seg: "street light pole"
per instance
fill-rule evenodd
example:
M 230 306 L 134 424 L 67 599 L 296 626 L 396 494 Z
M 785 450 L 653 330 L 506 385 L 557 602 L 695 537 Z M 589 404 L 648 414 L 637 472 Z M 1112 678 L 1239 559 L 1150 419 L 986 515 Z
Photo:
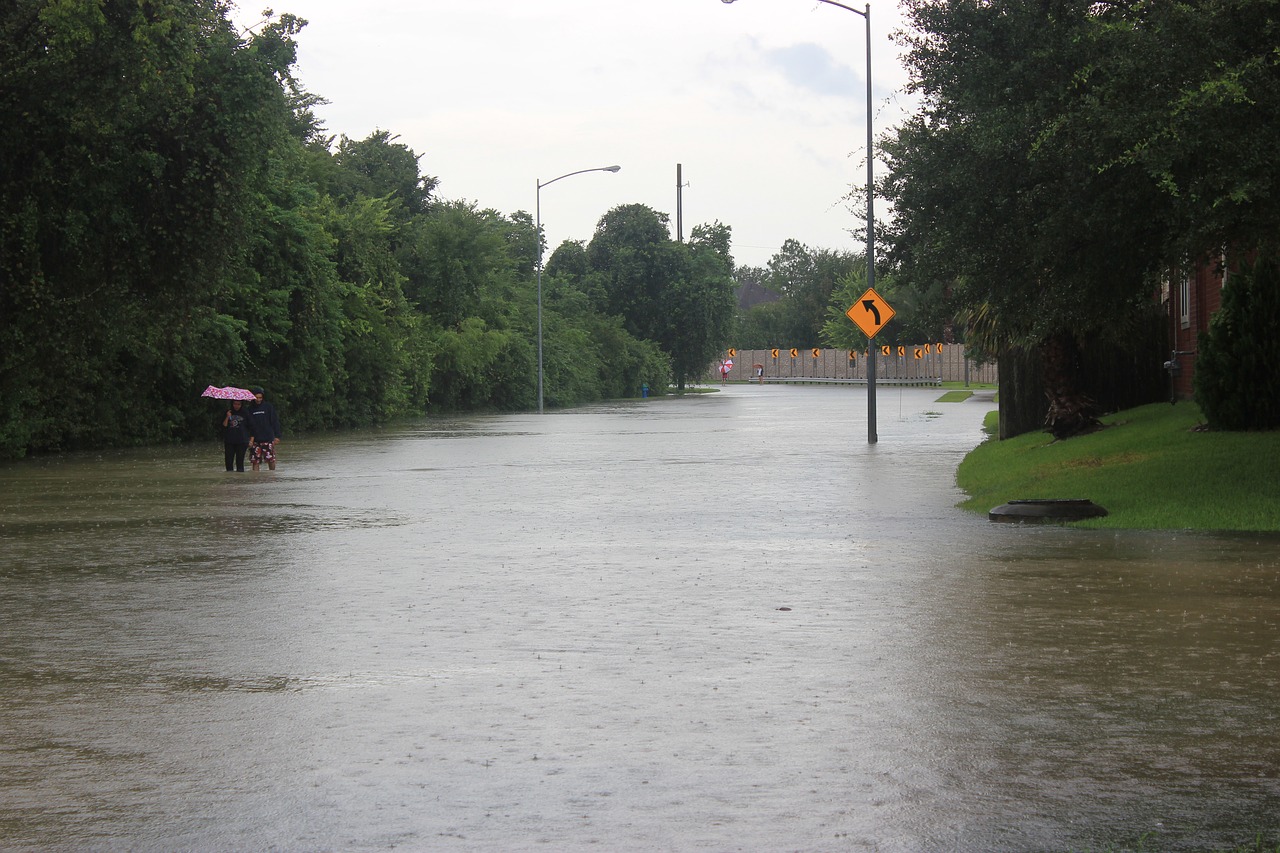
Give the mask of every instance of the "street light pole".
M 540 192 L 542 188 L 565 178 L 584 173 L 600 171 L 615 173 L 621 170 L 619 164 L 606 167 L 598 167 L 574 171 L 545 182 L 538 179 L 535 205 L 536 213 L 537 265 L 537 330 L 538 374 L 537 387 L 538 413 L 542 414 L 544 410 L 544 378 L 543 345 L 542 295 L 543 249 L 540 210 Z
M 822 3 L 840 8 L 863 17 L 865 21 L 866 39 L 866 116 L 867 138 L 867 172 L 866 185 L 867 209 L 866 254 L 868 288 L 874 288 L 874 214 L 873 210 L 874 188 L 873 158 L 871 29 L 870 4 L 866 3 L 865 10 L 860 10 L 833 0 L 817 0 Z M 869 338 L 868 348 L 868 443 L 873 444 L 877 443 L 875 388 L 876 370 L 876 354 Z M 736 0 L 721 0 L 726 4 L 731 4 Z

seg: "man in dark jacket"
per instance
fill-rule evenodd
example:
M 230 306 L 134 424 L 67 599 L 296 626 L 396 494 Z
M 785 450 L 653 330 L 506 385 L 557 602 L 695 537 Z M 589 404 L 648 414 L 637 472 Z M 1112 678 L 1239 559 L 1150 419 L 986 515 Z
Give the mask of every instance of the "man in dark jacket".
M 254 402 L 248 405 L 247 418 L 250 435 L 250 458 L 252 471 L 259 471 L 262 462 L 266 462 L 270 470 L 276 470 L 276 457 L 275 448 L 282 435 L 282 431 L 278 415 L 274 406 L 270 403 L 264 401 L 264 389 L 254 386 L 251 391 L 254 395 Z

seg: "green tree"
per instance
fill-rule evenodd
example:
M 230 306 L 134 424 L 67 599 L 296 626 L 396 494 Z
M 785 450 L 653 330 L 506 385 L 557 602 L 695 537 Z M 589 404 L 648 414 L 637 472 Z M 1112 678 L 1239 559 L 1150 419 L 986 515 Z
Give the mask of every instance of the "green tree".
M 336 191 L 350 200 L 359 196 L 387 198 L 402 220 L 426 213 L 438 181 L 433 177 L 421 174 L 419 166 L 421 156 L 402 143 L 395 142 L 396 137 L 388 131 L 378 130 L 363 140 L 357 141 L 342 136 L 333 159 L 344 179 Z
M 586 253 L 591 269 L 584 286 L 596 309 L 605 314 L 621 317 L 626 330 L 635 337 L 656 342 L 670 358 L 674 382 L 681 390 L 689 379 L 702 375 L 711 359 L 727 341 L 735 305 L 731 258 L 728 253 L 730 230 L 720 223 L 695 227 L 688 245 L 671 240 L 668 233 L 667 217 L 641 204 L 617 206 L 602 217 Z
M 688 244 L 672 244 L 688 257 L 683 274 L 671 281 L 663 295 L 665 323 L 658 342 L 670 356 L 675 384 L 682 390 L 687 381 L 704 375 L 707 366 L 728 343 L 736 304 L 735 291 L 732 275 L 733 262 L 729 251 L 731 232 L 728 226 L 718 222 L 709 225 L 698 225 L 693 227 Z
M 673 255 L 668 230 L 668 217 L 644 205 L 632 204 L 615 207 L 602 217 L 587 248 L 587 254 L 594 279 L 589 286 L 589 292 L 601 312 L 622 317 L 628 330 L 638 337 L 656 340 L 664 322 L 661 313 L 661 294 L 672 274 Z
M 344 382 L 337 389 L 337 424 L 344 426 L 379 423 L 425 408 L 431 363 L 421 347 L 415 345 L 423 319 L 412 310 L 402 290 L 404 279 L 394 253 L 392 212 L 386 200 L 360 196 L 353 202 L 342 206 L 329 196 L 323 208 L 325 229 L 334 239 L 335 270 L 342 299 L 340 330 L 343 344 Z
M 246 358 L 234 373 L 242 385 L 259 384 L 268 388 L 280 409 L 288 413 L 289 429 L 311 429 L 337 425 L 331 419 L 338 410 L 338 394 L 346 381 L 345 372 L 342 310 L 348 285 L 341 280 L 336 262 L 337 240 L 326 228 L 337 218 L 333 203 L 300 178 L 298 167 L 304 156 L 300 146 L 280 147 L 257 197 L 261 210 L 244 264 L 237 269 L 238 276 L 220 304 L 222 312 L 245 323 Z
M 880 188 L 894 205 L 895 218 L 885 233 L 900 280 L 920 291 L 947 282 L 963 307 L 982 308 L 995 323 L 1001 346 L 1039 345 L 1050 406 L 1047 428 L 1061 438 L 1096 425 L 1095 407 L 1081 386 L 1076 368 L 1081 338 L 1121 338 L 1147 296 L 1169 226 L 1167 207 L 1159 204 L 1159 191 L 1143 169 L 1119 159 L 1128 146 L 1115 120 L 1108 124 L 1093 120 L 1105 108 L 1115 109 L 1120 93 L 1098 85 L 1097 69 L 1115 61 L 1115 33 L 1124 31 L 1123 4 L 1098 4 L 1084 0 L 1038 3 L 909 0 L 905 7 L 917 33 L 906 38 L 914 91 L 923 97 L 918 113 L 882 143 L 891 171 Z
M 192 400 L 210 368 L 234 364 L 242 354 L 240 322 L 211 309 L 243 255 L 257 211 L 255 190 L 267 170 L 269 149 L 289 137 L 291 106 L 281 81 L 288 79 L 294 56 L 292 37 L 302 22 L 285 15 L 246 42 L 237 33 L 219 0 L 158 0 L 144 4 L 114 0 L 15 0 L 0 10 L 0 123 L 9 130 L 0 136 L 0 262 L 0 386 L 16 413 L 0 419 L 0 454 L 178 437 L 190 428 L 197 411 Z M 120 401 L 122 393 L 149 400 L 148 417 L 140 423 Z
M 862 330 L 851 321 L 846 312 L 866 290 L 866 268 L 864 263 L 860 268 L 853 269 L 836 285 L 821 332 L 822 343 L 827 346 L 861 352 L 868 348 L 870 342 Z M 878 339 L 887 342 L 893 338 L 889 329 L 892 321 L 882 330 Z M 877 279 L 877 288 L 883 287 L 888 281 Z
M 894 317 L 881 329 L 876 339 L 877 344 L 914 344 L 948 341 L 946 319 L 955 314 L 944 288 L 937 286 L 924 293 L 899 283 L 891 273 L 876 278 L 876 290 L 894 309 Z M 821 335 L 824 345 L 861 351 L 869 345 L 864 333 L 852 322 L 847 313 L 867 289 L 866 262 L 858 262 L 839 280 L 832 293 Z
M 533 344 L 532 289 L 527 283 L 528 259 L 511 235 L 530 230 L 521 217 L 510 219 L 468 201 L 435 202 L 427 213 L 412 219 L 399 254 L 406 279 L 405 292 L 428 328 L 438 355 L 432 380 L 434 406 L 453 410 L 472 408 L 525 408 L 535 400 L 531 388 L 536 388 L 536 352 Z
M 745 349 L 763 349 L 787 344 L 793 336 L 791 332 L 792 324 L 786 301 L 778 300 L 755 305 L 740 313 L 733 337 L 734 344 Z
M 1080 122 L 1120 141 L 1120 152 L 1105 164 L 1104 177 L 1136 165 L 1159 190 L 1157 216 L 1168 224 L 1161 260 L 1171 266 L 1216 247 L 1231 246 L 1246 250 L 1261 246 L 1273 252 L 1280 235 L 1280 150 L 1275 143 L 1280 123 L 1280 4 L 1273 0 L 1217 0 L 1211 3 L 1180 2 L 1115 4 L 1107 15 L 1096 19 L 1105 51 L 1100 61 L 1080 71 L 1094 95 L 1085 102 Z M 1149 217 L 1153 211 L 1132 206 L 1124 213 Z
M 646 384 L 655 395 L 663 393 L 671 379 L 671 361 L 655 342 L 639 339 L 628 332 L 621 316 L 604 314 L 596 307 L 603 303 L 603 289 L 592 289 L 602 277 L 592 275 L 585 244 L 581 241 L 566 240 L 553 252 L 544 269 L 543 298 L 546 323 L 547 403 L 555 407 L 577 405 L 599 399 L 637 396 Z M 577 334 L 562 338 L 561 330 L 574 330 Z
M 406 293 L 417 308 L 445 327 L 450 326 L 473 314 L 487 289 L 499 278 L 513 275 L 513 259 L 509 253 L 506 235 L 487 214 L 471 202 L 454 201 L 437 204 L 428 215 L 417 217 L 410 226 L 401 256 L 407 278 Z
M 566 240 L 552 253 L 544 268 L 544 276 L 549 276 L 570 281 L 581 291 L 585 279 L 590 272 L 591 267 L 584 241 Z
M 826 338 L 823 331 L 829 308 L 839 289 L 841 282 L 846 281 L 862 261 L 860 257 L 849 252 L 811 248 L 794 239 L 786 239 L 759 276 L 757 283 L 782 297 L 776 301 L 754 306 L 746 311 L 739 321 L 736 344 L 748 348 L 778 346 L 817 347 Z M 748 281 L 739 270 L 737 276 L 740 282 Z
M 509 225 L 506 236 L 512 256 L 515 260 L 518 277 L 525 278 L 534 276 L 536 272 L 538 246 L 540 242 L 533 216 L 521 209 L 508 217 Z
M 830 276 L 830 269 L 820 270 L 820 255 L 795 239 L 787 239 L 768 262 L 768 286 L 783 296 L 786 320 L 785 335 L 778 343 L 803 347 L 818 346 L 818 334 L 834 282 Z

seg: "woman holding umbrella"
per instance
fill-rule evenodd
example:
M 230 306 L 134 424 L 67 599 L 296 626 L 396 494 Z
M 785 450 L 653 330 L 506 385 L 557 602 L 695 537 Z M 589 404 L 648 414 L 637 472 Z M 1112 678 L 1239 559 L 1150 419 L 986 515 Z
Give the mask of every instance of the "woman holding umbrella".
M 249 446 L 250 438 L 247 420 L 242 401 L 237 399 L 232 401 L 223 421 L 225 459 L 226 471 L 233 472 L 233 461 L 237 472 L 244 472 L 245 456 Z
M 251 391 L 233 386 L 219 387 L 209 385 L 200 396 L 220 400 L 230 401 L 230 407 L 223 418 L 225 460 L 226 470 L 231 472 L 235 463 L 235 471 L 244 472 L 244 464 L 246 452 L 250 443 L 250 435 L 247 413 L 243 408 L 244 401 L 256 399 Z

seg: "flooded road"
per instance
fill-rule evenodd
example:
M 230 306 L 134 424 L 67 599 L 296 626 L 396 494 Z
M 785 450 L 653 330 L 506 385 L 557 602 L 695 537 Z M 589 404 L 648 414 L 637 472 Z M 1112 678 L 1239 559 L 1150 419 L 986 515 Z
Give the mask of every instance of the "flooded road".
M 717 394 L 590 407 L 565 413 L 434 419 L 395 429 L 285 440 L 278 472 L 225 474 L 219 445 L 56 458 L 0 468 L 0 842 L 3 850 L 668 850 L 1035 851 L 1224 849 L 1280 833 L 1280 537 L 1097 532 L 994 524 L 955 509 L 954 467 L 976 443 L 989 402 L 937 403 L 938 389 L 879 389 L 879 445 L 866 445 L 865 390 L 732 385 Z

